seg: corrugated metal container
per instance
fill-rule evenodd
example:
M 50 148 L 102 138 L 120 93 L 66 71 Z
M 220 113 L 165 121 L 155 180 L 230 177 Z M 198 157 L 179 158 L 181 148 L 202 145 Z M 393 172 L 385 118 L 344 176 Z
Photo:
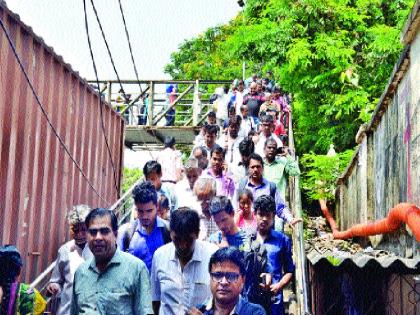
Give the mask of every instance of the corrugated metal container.
M 410 27 L 411 33 L 411 40 L 403 42 L 407 44 L 396 66 L 385 91 L 377 107 L 370 123 L 358 139 L 360 144 L 349 166 L 339 180 L 339 187 L 338 192 L 339 198 L 337 215 L 339 219 L 341 229 L 347 229 L 357 223 L 364 223 L 384 218 L 388 215 L 390 209 L 402 201 L 420 205 L 420 91 L 419 87 L 420 77 L 420 41 L 419 22 L 416 27 Z M 380 236 L 371 237 L 372 243 L 379 248 L 390 250 L 403 257 L 420 257 L 420 245 L 413 236 L 403 227 L 397 232 Z M 413 10 L 410 21 L 420 21 L 420 0 Z
M 124 123 L 120 116 L 104 103 L 99 104 L 99 95 L 39 37 L 2 3 L 0 3 L 0 16 L 12 39 L 36 92 L 54 127 L 98 194 L 89 185 L 64 150 L 41 111 L 17 62 L 4 32 L 0 29 L 0 220 L 0 244 L 17 244 L 25 261 L 24 279 L 28 281 L 32 280 L 55 259 L 58 247 L 64 242 L 69 233 L 65 215 L 73 205 L 87 204 L 93 207 L 107 207 L 118 199 L 121 174 L 124 130 Z M 101 126 L 100 113 L 100 106 L 102 106 L 105 129 L 116 170 L 118 188 L 114 182 L 114 175 Z

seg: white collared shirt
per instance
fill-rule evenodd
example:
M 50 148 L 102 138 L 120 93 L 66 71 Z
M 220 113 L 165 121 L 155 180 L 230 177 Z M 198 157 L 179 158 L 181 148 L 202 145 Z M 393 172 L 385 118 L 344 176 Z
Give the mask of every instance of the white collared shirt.
M 60 314 L 70 314 L 70 308 L 73 290 L 74 275 L 77 268 L 85 261 L 93 257 L 93 255 L 86 243 L 84 249 L 82 249 L 76 245 L 74 240 L 71 240 L 63 245 L 59 248 L 55 266 L 51 275 L 50 283 L 57 283 L 60 287 L 61 290 L 58 296 L 60 297 L 60 302 L 57 313 Z
M 152 301 L 161 301 L 159 314 L 163 315 L 174 315 L 185 314 L 190 308 L 203 302 L 212 296 L 210 289 L 210 278 L 208 270 L 208 266 L 211 255 L 217 250 L 217 246 L 200 240 L 196 240 L 194 252 L 191 259 L 182 270 L 179 260 L 176 255 L 173 242 L 167 244 L 159 248 L 155 253 L 152 264 L 151 277 L 151 283 Z

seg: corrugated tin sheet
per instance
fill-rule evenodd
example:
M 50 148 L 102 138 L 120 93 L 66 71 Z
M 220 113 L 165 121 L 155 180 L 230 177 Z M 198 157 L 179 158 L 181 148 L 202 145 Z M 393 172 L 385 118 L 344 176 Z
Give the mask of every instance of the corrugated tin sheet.
M 15 243 L 25 259 L 25 269 L 23 275 L 26 281 L 32 280 L 55 259 L 58 246 L 64 242 L 68 233 L 66 218 L 67 211 L 74 205 L 83 203 L 93 206 L 108 206 L 118 199 L 119 193 L 115 187 L 111 165 L 100 123 L 100 110 L 98 96 L 94 90 L 39 37 L 1 2 L 0 7 L 0 17 L 11 36 L 30 79 L 50 119 L 73 156 L 105 202 L 92 190 L 65 152 L 42 114 L 13 54 L 4 32 L 0 29 L 0 231 L 0 244 Z M 106 134 L 109 140 L 118 178 L 118 187 L 121 172 L 124 129 L 124 123 L 117 113 L 102 103 Z
M 383 268 L 387 268 L 401 266 L 411 269 L 420 271 L 420 257 L 418 258 L 410 259 L 392 255 L 385 255 L 377 257 L 360 252 L 353 254 L 347 252 L 326 250 L 321 252 L 311 248 L 307 253 L 307 258 L 312 265 L 315 265 L 321 262 L 328 262 L 332 265 L 337 267 L 349 264 L 362 268 L 368 265 L 373 264 L 377 265 Z

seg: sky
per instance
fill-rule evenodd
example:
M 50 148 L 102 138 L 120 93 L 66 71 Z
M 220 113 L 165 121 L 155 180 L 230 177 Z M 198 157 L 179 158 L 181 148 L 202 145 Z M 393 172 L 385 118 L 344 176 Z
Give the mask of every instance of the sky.
M 197 36 L 208 28 L 220 24 L 224 24 L 236 16 L 240 8 L 235 0 L 121 0 L 140 79 L 166 79 L 170 77 L 163 73 L 164 66 L 170 61 L 170 54 L 175 51 L 184 40 Z M 6 0 L 7 6 L 14 12 L 20 15 L 22 21 L 33 28 L 34 32 L 39 36 L 71 65 L 73 69 L 77 71 L 86 79 L 94 79 L 94 74 L 89 53 L 84 23 L 83 0 Z M 118 0 L 94 0 L 94 2 L 121 79 L 135 79 L 134 70 L 132 64 L 119 7 Z M 89 26 L 95 59 L 98 66 L 99 79 L 116 79 L 89 0 L 86 0 L 89 19 Z

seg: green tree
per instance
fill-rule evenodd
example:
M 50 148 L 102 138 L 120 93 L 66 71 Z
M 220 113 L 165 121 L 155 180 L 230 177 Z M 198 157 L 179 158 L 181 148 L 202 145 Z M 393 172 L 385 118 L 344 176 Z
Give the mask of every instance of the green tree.
M 226 25 L 211 28 L 199 36 L 181 44 L 178 50 L 171 55 L 171 61 L 164 69 L 175 79 L 231 79 L 242 75 L 242 60 L 246 61 L 248 74 L 272 70 L 277 80 L 285 90 L 293 95 L 293 112 L 296 146 L 299 154 L 310 152 L 324 153 L 332 142 L 338 151 L 355 147 L 354 136 L 360 124 L 369 120 L 372 112 L 382 92 L 402 48 L 399 39 L 400 30 L 415 0 L 248 0 L 244 11 Z

